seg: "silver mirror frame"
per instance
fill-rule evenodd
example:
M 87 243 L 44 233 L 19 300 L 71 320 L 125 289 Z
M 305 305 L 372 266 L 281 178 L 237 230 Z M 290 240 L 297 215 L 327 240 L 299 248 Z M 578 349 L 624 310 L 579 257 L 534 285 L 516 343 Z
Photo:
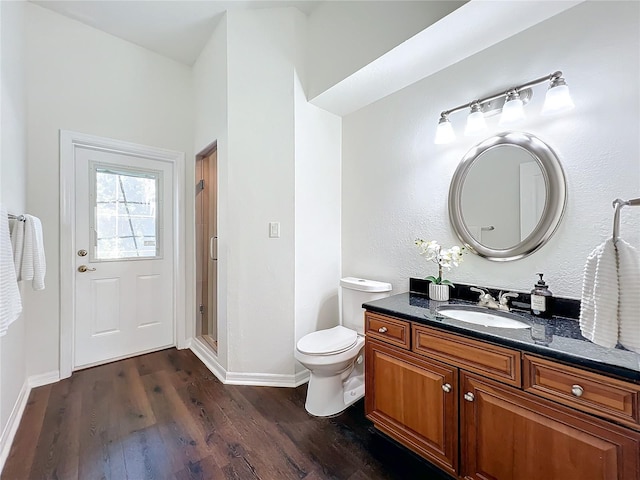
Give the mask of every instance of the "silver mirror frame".
M 521 132 L 505 132 L 491 137 L 475 146 L 464 156 L 453 176 L 449 193 L 449 217 L 455 233 L 469 250 L 489 260 L 496 261 L 508 261 L 520 259 L 534 253 L 546 243 L 556 230 L 563 216 L 566 204 L 566 184 L 564 172 L 557 156 L 549 146 L 533 135 Z M 540 219 L 537 225 L 527 238 L 516 245 L 507 249 L 493 249 L 478 242 L 471 234 L 464 222 L 462 211 L 462 191 L 466 177 L 474 163 L 482 154 L 496 147 L 505 145 L 514 146 L 524 149 L 533 156 L 540 168 L 544 177 L 546 192 L 545 205 Z

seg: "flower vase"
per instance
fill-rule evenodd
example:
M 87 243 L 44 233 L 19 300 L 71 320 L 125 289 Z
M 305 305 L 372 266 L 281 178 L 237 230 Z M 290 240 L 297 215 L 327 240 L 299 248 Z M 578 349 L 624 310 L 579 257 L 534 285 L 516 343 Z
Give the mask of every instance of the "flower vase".
M 449 286 L 440 284 L 430 283 L 429 286 L 429 298 L 433 300 L 440 301 L 449 301 Z

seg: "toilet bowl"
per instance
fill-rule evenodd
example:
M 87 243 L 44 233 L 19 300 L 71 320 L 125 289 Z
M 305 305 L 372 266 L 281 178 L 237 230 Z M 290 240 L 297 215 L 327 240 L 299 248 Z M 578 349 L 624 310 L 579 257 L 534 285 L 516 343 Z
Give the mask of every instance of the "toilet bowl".
M 349 406 L 364 396 L 364 317 L 362 303 L 388 296 L 392 286 L 387 283 L 350 277 L 341 279 L 341 292 L 340 299 L 342 315 L 342 325 L 308 334 L 301 338 L 296 344 L 295 357 L 310 373 L 305 409 L 312 415 L 323 417 L 339 414 Z

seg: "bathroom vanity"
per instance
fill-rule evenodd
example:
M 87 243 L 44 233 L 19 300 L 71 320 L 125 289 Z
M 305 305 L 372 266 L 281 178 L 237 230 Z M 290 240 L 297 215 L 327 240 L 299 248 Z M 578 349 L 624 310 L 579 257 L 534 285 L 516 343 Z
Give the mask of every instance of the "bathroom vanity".
M 432 302 L 423 294 L 404 293 L 365 304 L 366 360 L 366 388 L 365 405 L 367 416 L 380 431 L 412 450 L 456 478 L 507 480 L 640 480 L 640 356 L 630 351 L 600 347 L 583 339 L 576 320 L 560 318 L 545 320 L 524 315 L 532 328 L 514 329 L 487 327 L 443 317 L 437 311 L 443 302 Z

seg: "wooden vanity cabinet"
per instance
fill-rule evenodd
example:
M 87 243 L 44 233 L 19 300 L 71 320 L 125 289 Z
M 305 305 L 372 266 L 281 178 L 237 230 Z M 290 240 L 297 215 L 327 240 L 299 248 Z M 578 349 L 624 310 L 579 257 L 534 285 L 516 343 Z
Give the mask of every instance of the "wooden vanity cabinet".
M 452 475 L 457 475 L 458 445 L 458 397 L 457 393 L 458 377 L 457 368 L 439 362 L 417 357 L 406 350 L 367 337 L 365 364 L 366 386 L 365 407 L 368 418 L 373 421 L 378 429 L 429 460 Z
M 460 336 L 422 325 L 367 312 L 369 331 L 366 338 L 365 405 L 367 416 L 377 428 L 457 478 L 470 480 L 640 480 L 640 428 L 638 424 L 638 385 L 587 372 L 513 350 Z M 389 319 L 400 323 L 402 335 L 393 334 L 391 342 L 377 331 L 386 325 L 391 332 Z M 584 393 L 577 401 L 568 397 L 567 388 L 574 388 L 579 382 Z M 611 418 L 632 428 L 619 425 L 606 419 Z M 404 337 L 410 326 L 410 336 Z
M 637 433 L 602 420 L 475 375 L 461 372 L 460 382 L 463 399 L 460 406 L 461 477 L 465 479 L 490 480 L 538 480 L 542 479 L 619 480 L 637 480 L 640 476 L 640 437 Z

